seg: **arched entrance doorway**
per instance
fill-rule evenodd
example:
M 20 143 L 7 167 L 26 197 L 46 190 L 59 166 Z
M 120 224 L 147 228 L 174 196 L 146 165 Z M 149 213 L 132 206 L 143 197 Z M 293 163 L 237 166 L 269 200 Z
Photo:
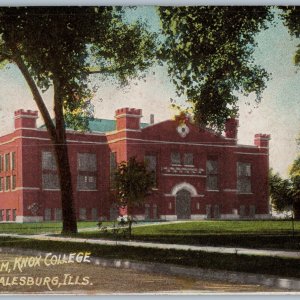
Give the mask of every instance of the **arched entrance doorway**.
M 188 219 L 192 218 L 191 217 L 191 196 L 190 192 L 184 189 L 180 189 L 176 194 L 176 210 L 177 220 Z

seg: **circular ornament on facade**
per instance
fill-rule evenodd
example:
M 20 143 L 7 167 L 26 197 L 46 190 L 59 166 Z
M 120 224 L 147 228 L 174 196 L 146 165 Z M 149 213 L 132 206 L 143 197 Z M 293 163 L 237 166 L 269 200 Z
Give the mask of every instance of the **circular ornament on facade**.
M 35 202 L 33 203 L 27 207 L 28 209 L 29 210 L 30 210 L 33 215 L 37 215 L 39 208 L 39 204 Z
M 182 124 L 177 127 L 177 131 L 181 137 L 184 137 L 182 138 L 186 137 L 190 130 L 189 129 L 187 125 L 186 124 Z

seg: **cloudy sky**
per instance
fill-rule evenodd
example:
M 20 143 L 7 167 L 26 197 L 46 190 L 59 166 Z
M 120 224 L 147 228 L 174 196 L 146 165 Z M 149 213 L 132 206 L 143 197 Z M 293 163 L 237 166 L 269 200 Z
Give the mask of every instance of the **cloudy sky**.
M 252 96 L 247 99 L 240 97 L 240 112 L 239 143 L 248 144 L 253 144 L 254 133 L 269 133 L 272 137 L 270 145 L 270 165 L 275 170 L 286 176 L 288 167 L 296 157 L 298 149 L 295 140 L 300 131 L 300 73 L 296 73 L 296 69 L 293 65 L 293 55 L 296 46 L 300 41 L 290 37 L 286 29 L 278 18 L 276 26 L 270 25 L 269 29 L 261 33 L 257 37 L 258 46 L 255 55 L 257 62 L 263 66 L 268 72 L 272 73 L 272 78 L 268 83 L 267 88 L 264 92 L 262 102 L 256 107 Z M 142 108 L 144 117 L 143 121 L 147 122 L 151 113 L 155 114 L 155 121 L 161 121 L 174 116 L 174 112 L 170 107 L 170 98 L 176 99 L 174 88 L 170 82 L 165 67 L 154 66 L 149 72 L 145 82 L 134 82 L 124 90 L 120 90 L 115 86 L 108 83 L 102 83 L 94 99 L 95 111 L 95 118 L 113 118 L 116 109 L 124 106 Z M 20 73 L 12 64 L 0 71 L 0 135 L 13 131 L 13 111 L 20 108 L 29 109 L 37 109 L 25 82 Z M 154 7 L 148 6 L 137 9 L 130 18 L 138 18 L 147 19 L 154 31 L 159 28 L 159 22 Z M 45 96 L 50 110 L 52 94 L 50 90 Z M 250 100 L 253 104 L 248 106 L 244 103 Z M 94 81 L 100 80 L 95 76 Z

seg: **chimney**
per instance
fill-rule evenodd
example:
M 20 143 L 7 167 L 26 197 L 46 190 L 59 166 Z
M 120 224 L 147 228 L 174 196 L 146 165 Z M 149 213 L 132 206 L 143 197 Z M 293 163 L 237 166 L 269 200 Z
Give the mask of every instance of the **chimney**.
M 36 120 L 38 117 L 38 111 L 26 110 L 21 109 L 14 112 L 14 119 L 15 129 L 23 129 L 32 128 L 32 129 L 36 128 Z
M 257 147 L 262 148 L 268 148 L 269 146 L 269 140 L 271 139 L 269 134 L 263 134 L 259 133 L 261 134 L 255 134 L 254 141 L 254 143 Z
M 238 130 L 237 130 L 239 122 L 238 119 L 231 118 L 227 120 L 225 124 L 225 137 L 231 139 L 237 139 L 237 136 Z
M 116 127 L 117 131 L 127 129 L 135 130 L 139 130 L 140 128 L 140 120 L 142 116 L 142 111 L 141 109 L 131 108 L 121 108 L 116 110 L 115 114 L 116 122 Z
M 151 125 L 154 124 L 154 114 L 150 114 L 150 123 Z

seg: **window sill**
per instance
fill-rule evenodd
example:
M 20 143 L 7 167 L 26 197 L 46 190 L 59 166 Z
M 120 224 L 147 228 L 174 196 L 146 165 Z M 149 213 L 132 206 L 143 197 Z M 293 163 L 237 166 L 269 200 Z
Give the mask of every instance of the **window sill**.
M 220 192 L 220 190 L 207 190 L 207 192 Z
M 253 195 L 253 193 L 251 192 L 237 192 L 238 195 Z
M 85 190 L 81 189 L 76 191 L 81 192 L 89 192 L 94 191 L 94 192 L 99 190 L 96 189 L 92 189 L 94 190 L 90 189 L 83 189 Z

